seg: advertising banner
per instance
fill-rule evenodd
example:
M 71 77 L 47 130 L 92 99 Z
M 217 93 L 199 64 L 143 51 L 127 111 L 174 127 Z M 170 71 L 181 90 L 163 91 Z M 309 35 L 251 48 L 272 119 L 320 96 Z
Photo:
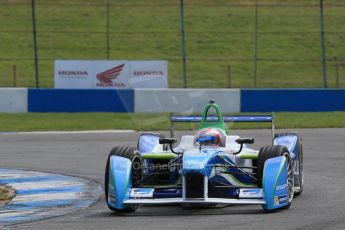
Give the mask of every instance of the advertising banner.
M 167 77 L 168 77 L 167 66 L 167 61 L 156 60 L 154 61 L 130 61 L 126 60 L 104 61 L 65 60 L 56 60 L 55 63 L 54 84 L 55 88 L 66 89 L 70 88 L 77 89 L 89 89 L 93 88 L 102 89 L 110 89 L 114 88 L 118 89 L 139 88 L 167 88 L 168 84 Z

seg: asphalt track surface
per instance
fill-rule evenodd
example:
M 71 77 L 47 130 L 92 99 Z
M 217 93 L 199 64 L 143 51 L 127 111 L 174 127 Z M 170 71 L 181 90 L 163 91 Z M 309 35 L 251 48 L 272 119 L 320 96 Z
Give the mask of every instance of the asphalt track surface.
M 233 206 L 229 207 L 197 210 L 184 210 L 177 206 L 165 206 L 161 207 L 151 206 L 140 207 L 136 213 L 130 214 L 121 214 L 113 213 L 107 208 L 103 196 L 97 203 L 86 209 L 62 216 L 29 223 L 8 226 L 9 229 L 47 229 L 51 230 L 72 229 L 80 230 L 91 229 L 147 229 L 151 230 L 160 229 L 271 229 L 345 229 L 345 129 L 301 129 L 297 130 L 303 138 L 304 154 L 305 187 L 303 194 L 295 199 L 290 209 L 268 214 L 263 212 L 260 206 Z M 103 184 L 104 170 L 107 155 L 111 148 L 118 145 L 128 145 L 135 146 L 139 133 L 131 133 L 103 134 L 72 134 L 26 135 L 0 135 L 0 167 L 7 167 L 54 172 L 91 179 Z M 233 132 L 242 136 L 254 136 L 256 140 L 255 148 L 270 142 L 269 130 L 244 130 Z

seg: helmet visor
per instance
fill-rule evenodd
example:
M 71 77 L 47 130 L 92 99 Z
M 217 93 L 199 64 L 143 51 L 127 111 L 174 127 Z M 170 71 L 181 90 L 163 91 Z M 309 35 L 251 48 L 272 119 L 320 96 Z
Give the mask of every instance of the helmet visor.
M 203 136 L 205 137 L 200 137 L 195 141 L 201 145 L 206 146 L 213 146 L 218 145 L 218 141 L 220 141 L 214 136 Z

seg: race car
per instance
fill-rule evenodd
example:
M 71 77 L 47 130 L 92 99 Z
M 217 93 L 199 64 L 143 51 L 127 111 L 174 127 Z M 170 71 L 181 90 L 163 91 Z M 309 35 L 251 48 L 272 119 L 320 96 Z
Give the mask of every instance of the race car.
M 303 160 L 302 141 L 297 133 L 286 133 L 274 134 L 274 115 L 223 116 L 220 107 L 212 101 L 205 106 L 202 116 L 194 115 L 171 115 L 171 137 L 167 138 L 162 134 L 148 132 L 141 134 L 136 147 L 122 146 L 113 148 L 107 160 L 105 172 L 105 194 L 106 202 L 110 210 L 118 212 L 134 212 L 140 205 L 151 204 L 149 205 L 179 204 L 183 207 L 207 207 L 220 204 L 231 205 L 261 205 L 266 212 L 289 208 L 295 195 L 301 194 L 303 190 Z M 257 150 L 247 147 L 254 142 L 254 138 L 242 138 L 236 135 L 231 135 L 226 122 L 272 122 L 272 143 Z M 178 145 L 174 133 L 174 122 L 200 122 L 200 128 L 195 135 L 183 135 Z

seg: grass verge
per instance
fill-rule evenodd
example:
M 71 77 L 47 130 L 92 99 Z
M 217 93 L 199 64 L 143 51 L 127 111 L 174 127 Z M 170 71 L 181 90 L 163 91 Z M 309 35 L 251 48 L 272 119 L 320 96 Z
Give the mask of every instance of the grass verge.
M 169 129 L 169 114 L 165 113 L 146 114 L 120 113 L 26 113 L 20 114 L 0 113 L 0 132 L 7 132 L 30 131 L 58 131 L 81 130 L 123 129 L 146 130 L 165 130 Z M 345 127 L 345 112 L 325 112 L 313 113 L 309 112 L 297 113 L 284 112 L 275 114 L 276 120 L 276 128 L 328 128 Z M 229 123 L 230 127 L 234 129 L 269 128 L 271 124 L 257 123 Z M 176 125 L 176 129 L 187 130 L 192 130 L 197 128 L 198 124 L 191 124 L 185 123 Z

